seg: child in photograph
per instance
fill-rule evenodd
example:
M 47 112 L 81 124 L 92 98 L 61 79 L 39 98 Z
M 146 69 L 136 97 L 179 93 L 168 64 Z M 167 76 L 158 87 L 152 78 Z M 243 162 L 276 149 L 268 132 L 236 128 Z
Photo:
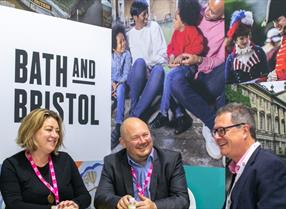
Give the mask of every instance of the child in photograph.
M 234 42 L 234 45 L 231 52 L 228 56 L 226 62 L 225 71 L 225 75 L 226 83 L 230 84 L 234 83 L 253 82 L 257 82 L 266 81 L 266 78 L 269 72 L 268 65 L 265 53 L 262 48 L 254 44 L 251 40 L 251 29 L 254 21 L 253 16 L 251 11 L 237 10 L 232 15 L 230 26 L 230 28 L 227 34 L 228 39 Z
M 131 5 L 130 10 L 130 14 L 134 22 L 134 26 L 127 32 L 128 42 L 133 61 L 132 67 L 128 76 L 127 82 L 129 89 L 129 93 L 131 104 L 130 112 L 129 116 L 134 117 L 138 117 L 146 121 L 148 120 L 148 111 L 156 97 L 161 95 L 165 74 L 163 66 L 167 63 L 166 44 L 163 32 L 159 24 L 155 21 L 149 20 L 149 10 L 148 12 L 149 5 L 146 0 L 134 0 Z
M 225 87 L 224 78 L 225 48 L 224 41 L 225 35 L 224 4 L 224 0 L 207 0 L 207 5 L 201 12 L 201 17 L 198 26 L 204 37 L 205 43 L 204 53 L 201 55 L 197 55 L 185 53 L 182 63 L 190 66 L 195 64 L 198 66 L 195 79 L 183 71 L 178 71 L 172 79 L 171 82 L 171 91 L 172 97 L 194 116 L 203 122 L 203 126 L 201 132 L 205 141 L 206 150 L 210 157 L 217 159 L 221 159 L 221 154 L 218 146 L 212 136 L 211 133 L 214 123 L 215 114 L 218 108 L 224 105 L 225 99 L 225 95 L 224 91 Z
M 127 49 L 127 42 L 125 30 L 124 26 L 120 25 L 115 25 L 112 29 L 112 71 L 111 75 L 112 79 L 112 96 L 117 104 L 117 109 L 115 119 L 116 125 L 115 130 L 111 133 L 119 136 L 112 136 L 111 148 L 113 149 L 118 145 L 119 141 L 120 126 L 124 118 L 124 113 L 126 85 L 127 77 L 132 64 L 131 54 Z
M 174 30 L 171 40 L 167 48 L 167 53 L 169 60 L 169 67 L 176 67 L 180 65 L 182 61 L 183 57 L 183 53 L 197 54 L 201 54 L 203 50 L 203 38 L 196 26 L 197 26 L 200 16 L 201 6 L 197 0 L 179 0 L 177 10 L 175 15 L 173 24 Z
M 179 0 L 177 9 L 173 24 L 174 30 L 171 40 L 167 48 L 167 53 L 169 60 L 168 65 L 171 69 L 166 76 L 164 83 L 163 93 L 160 107 L 160 111 L 153 121 L 150 124 L 151 128 L 158 128 L 169 124 L 169 120 L 168 113 L 169 107 L 176 106 L 174 111 L 175 115 L 175 134 L 179 134 L 183 132 L 189 128 L 192 124 L 192 120 L 187 114 L 183 114 L 183 110 L 180 106 L 176 105 L 174 101 L 171 96 L 170 90 L 171 86 L 170 83 L 174 75 L 178 71 L 186 71 L 186 73 L 191 73 L 195 76 L 196 66 L 183 66 L 182 63 L 183 58 L 183 53 L 187 53 L 196 55 L 200 55 L 203 51 L 204 48 L 203 43 L 203 37 L 199 31 L 197 27 L 198 22 L 199 22 L 201 6 L 197 0 Z

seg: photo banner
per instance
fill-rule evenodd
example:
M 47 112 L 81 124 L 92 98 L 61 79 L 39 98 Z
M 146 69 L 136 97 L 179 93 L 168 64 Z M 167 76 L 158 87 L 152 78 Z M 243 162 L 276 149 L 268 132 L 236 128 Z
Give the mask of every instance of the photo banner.
M 0 156 L 0 162 L 15 153 L 20 149 L 16 144 L 17 131 L 22 118 L 32 110 L 39 107 L 51 109 L 59 113 L 63 119 L 64 125 L 64 146 L 63 150 L 68 152 L 76 160 L 101 160 L 110 151 L 110 126 L 111 116 L 110 107 L 111 101 L 110 97 L 111 41 L 111 33 L 110 29 L 34 13 L 0 6 L 0 26 L 1 30 L 0 47 L 1 88 L 0 92 L 1 102 L 1 130 L 2 134 Z

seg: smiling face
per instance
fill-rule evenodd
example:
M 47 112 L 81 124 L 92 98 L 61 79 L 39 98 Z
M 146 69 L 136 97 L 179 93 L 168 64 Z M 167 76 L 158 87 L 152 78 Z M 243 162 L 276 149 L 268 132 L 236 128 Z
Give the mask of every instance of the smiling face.
M 137 118 L 127 118 L 122 125 L 123 126 L 121 130 L 121 140 L 120 138 L 121 143 L 126 149 L 128 154 L 135 162 L 140 163 L 144 163 L 147 158 L 151 152 L 153 147 L 153 141 L 148 127 L 144 122 Z
M 277 28 L 281 33 L 283 30 L 286 26 L 286 17 L 284 16 L 280 16 L 280 18 L 279 16 L 275 22 L 274 20 L 274 24 L 275 28 Z
M 248 46 L 250 42 L 250 37 L 249 35 L 246 35 L 242 36 L 238 36 L 235 41 L 236 45 L 241 49 L 247 48 L 245 47 Z
M 224 0 L 209 0 L 207 8 L 206 7 L 204 15 L 207 21 L 213 21 L 218 20 L 224 18 Z
M 147 25 L 148 23 L 149 14 L 148 13 L 148 9 L 147 9 L 143 11 L 137 16 L 133 16 L 135 23 L 135 28 L 139 30 L 140 29 L 141 29 Z
M 116 37 L 116 47 L 115 51 L 120 54 L 122 54 L 126 49 L 126 41 L 124 36 L 123 33 L 122 34 L 121 32 L 117 34 Z
M 224 136 L 220 136 L 219 134 L 215 134 L 214 137 L 220 149 L 221 154 L 230 158 L 236 162 L 240 161 L 239 160 L 244 154 L 247 150 L 254 142 L 251 138 L 250 140 L 250 135 L 249 128 L 247 124 L 239 126 L 237 126 L 232 128 L 226 129 L 225 134 Z M 232 121 L 231 118 L 231 113 L 229 112 L 225 112 L 215 118 L 215 124 L 213 129 L 235 125 Z
M 35 133 L 34 138 L 37 148 L 36 152 L 40 152 L 44 154 L 49 154 L 54 151 L 57 145 L 59 138 L 59 133 L 60 129 L 57 120 L 56 120 L 52 117 L 48 117 L 44 122 L 41 128 Z

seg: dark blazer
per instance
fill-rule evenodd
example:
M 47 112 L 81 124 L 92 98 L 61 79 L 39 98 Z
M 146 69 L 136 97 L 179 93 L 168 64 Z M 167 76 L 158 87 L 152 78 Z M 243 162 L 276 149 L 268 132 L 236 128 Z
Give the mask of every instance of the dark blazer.
M 158 209 L 188 209 L 189 205 L 189 200 L 185 175 L 182 163 L 181 154 L 177 152 L 166 150 L 162 150 L 154 147 L 155 151 L 154 153 L 153 170 L 150 183 L 150 190 L 151 200 L 154 201 Z M 126 149 L 124 149 L 116 153 L 109 155 L 104 158 L 104 165 L 99 184 L 95 195 L 94 206 L 98 209 L 114 209 L 122 196 L 129 194 L 134 196 L 133 186 L 132 182 L 131 169 L 128 163 Z
M 1 170 L 0 183 L 0 187 L 3 198 L 6 205 L 6 209 L 51 209 L 51 204 L 49 203 L 47 198 L 50 193 L 49 189 L 38 179 L 25 155 L 25 151 L 21 151 L 16 154 L 4 160 Z M 78 204 L 80 209 L 88 208 L 91 202 L 91 197 L 85 186 L 78 170 L 72 158 L 66 152 L 59 152 L 59 155 L 52 155 L 56 178 L 59 191 L 60 202 L 66 200 L 72 200 Z M 46 181 L 50 182 L 50 178 L 49 165 L 47 164 L 39 170 Z
M 286 209 L 286 164 L 280 159 L 275 155 L 270 152 L 258 147 L 253 154 L 249 160 L 243 172 L 238 181 L 235 185 L 233 189 L 231 198 L 232 202 L 231 209 Z

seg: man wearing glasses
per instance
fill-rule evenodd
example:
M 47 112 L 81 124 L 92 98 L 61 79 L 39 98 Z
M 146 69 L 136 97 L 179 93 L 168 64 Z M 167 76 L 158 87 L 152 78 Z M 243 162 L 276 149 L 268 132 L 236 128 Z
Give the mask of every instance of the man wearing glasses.
M 253 115 L 250 109 L 243 105 L 238 103 L 231 103 L 217 110 L 214 127 L 212 133 L 220 149 L 221 154 L 231 159 L 231 161 L 228 167 L 230 171 L 233 175 L 233 179 L 227 193 L 227 197 L 223 209 L 257 209 L 261 208 L 268 209 L 286 209 L 286 164 L 274 154 L 261 148 L 260 142 L 256 142 L 256 127 Z

